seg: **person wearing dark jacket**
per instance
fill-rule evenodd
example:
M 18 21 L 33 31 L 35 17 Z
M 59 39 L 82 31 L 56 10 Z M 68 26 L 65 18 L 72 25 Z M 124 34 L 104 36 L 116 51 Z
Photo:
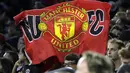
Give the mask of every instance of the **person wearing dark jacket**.
M 119 68 L 117 72 L 118 73 L 130 73 L 130 43 L 127 43 L 124 49 L 123 47 L 120 51 L 119 49 L 119 52 L 118 52 L 121 59 L 122 64 Z

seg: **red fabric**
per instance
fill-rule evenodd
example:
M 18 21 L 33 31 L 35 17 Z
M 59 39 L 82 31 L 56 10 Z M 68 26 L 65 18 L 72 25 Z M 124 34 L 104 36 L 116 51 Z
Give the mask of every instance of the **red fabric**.
M 80 18 L 80 16 L 78 17 L 79 14 L 70 15 L 75 17 L 75 23 L 73 29 L 74 27 L 74 36 L 70 37 L 67 41 L 61 41 L 64 39 L 65 33 L 65 31 L 67 31 L 69 30 L 64 28 L 63 27 L 64 31 L 60 34 L 64 34 L 64 36 L 60 39 L 57 35 L 53 34 L 56 32 L 53 30 L 56 30 L 54 26 L 54 18 L 60 19 L 56 16 L 59 16 L 60 18 L 60 14 L 65 17 L 73 12 L 73 11 L 69 13 L 69 12 L 65 14 L 64 13 L 60 13 L 55 15 L 51 19 L 47 21 L 43 18 L 41 18 L 41 21 L 45 23 L 47 26 L 47 31 L 38 38 L 37 39 L 33 39 L 30 43 L 30 41 L 28 41 L 26 34 L 25 36 L 25 32 L 22 33 L 24 33 L 24 37 L 26 48 L 27 55 L 28 55 L 32 62 L 32 64 L 36 64 L 40 63 L 48 58 L 52 56 L 57 56 L 60 62 L 63 62 L 64 58 L 64 56 L 72 52 L 74 52 L 78 54 L 80 54 L 85 51 L 90 50 L 98 52 L 102 54 L 105 54 L 106 50 L 107 40 L 108 36 L 109 20 L 109 15 L 110 5 L 106 3 L 94 1 L 80 0 L 77 0 L 69 2 L 72 6 L 72 7 L 76 8 L 77 8 L 78 12 L 79 10 L 80 12 L 83 7 L 86 11 L 86 12 L 92 10 L 92 11 L 96 11 L 98 9 L 103 10 L 104 14 L 104 21 L 100 22 L 100 25 L 103 25 L 104 27 L 103 31 L 98 35 L 95 36 L 90 34 L 90 30 L 93 25 L 94 24 L 89 24 L 88 30 L 84 32 L 81 30 L 83 22 L 89 22 L 88 21 L 90 19 L 87 19 L 87 21 L 85 21 L 86 18 L 88 18 L 88 17 Z M 43 12 L 52 11 L 53 11 L 57 8 L 55 7 L 61 6 L 61 5 L 66 3 L 67 2 L 62 2 L 64 3 L 61 3 L 41 9 L 27 10 L 22 12 L 14 17 L 15 20 L 17 25 L 21 20 L 22 20 L 28 16 L 31 15 L 39 15 L 43 13 Z M 63 52 L 56 50 L 59 48 L 55 45 L 51 44 L 52 38 L 54 38 L 53 42 L 53 44 L 55 40 L 58 42 L 62 43 L 62 45 L 66 45 L 67 43 L 71 43 L 67 49 L 73 49 L 69 52 Z M 74 21 L 73 17 L 71 17 L 70 21 L 71 20 Z M 62 50 L 67 46 L 64 46 L 64 48 L 60 48 L 60 50 Z M 94 19 L 96 19 L 96 17 L 91 18 Z M 63 6 L 62 8 L 67 8 Z M 76 44 L 77 42 L 78 40 L 78 44 Z M 98 28 L 98 27 L 99 26 L 95 27 Z M 55 31 L 58 32 L 60 31 Z M 77 15 L 77 17 L 75 16 Z M 69 9 L 69 6 L 68 7 Z M 76 10 L 75 11 L 76 13 Z M 67 26 L 68 28 L 68 25 Z

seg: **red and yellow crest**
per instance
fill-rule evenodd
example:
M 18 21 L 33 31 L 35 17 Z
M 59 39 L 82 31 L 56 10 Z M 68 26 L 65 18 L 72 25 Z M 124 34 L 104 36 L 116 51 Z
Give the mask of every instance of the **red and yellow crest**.
M 88 19 L 86 12 L 86 10 L 82 8 L 82 9 L 79 8 L 71 5 L 67 3 L 57 7 L 56 9 L 52 10 L 53 11 L 43 12 L 41 15 L 41 23 L 38 25 L 39 29 L 39 30 L 43 31 L 44 34 L 43 37 L 50 42 L 53 46 L 55 48 L 59 51 L 64 52 L 69 52 L 73 49 L 80 45 L 82 41 L 82 37 L 83 37 L 88 28 L 88 22 L 87 17 Z M 75 33 L 77 33 L 76 30 L 77 26 L 79 29 L 78 34 Z M 47 26 L 51 25 L 52 28 L 53 26 L 53 30 L 48 27 Z
M 69 16 L 61 15 L 54 18 L 54 28 L 55 34 L 60 40 L 65 41 L 74 36 L 75 30 L 75 17 L 73 16 Z

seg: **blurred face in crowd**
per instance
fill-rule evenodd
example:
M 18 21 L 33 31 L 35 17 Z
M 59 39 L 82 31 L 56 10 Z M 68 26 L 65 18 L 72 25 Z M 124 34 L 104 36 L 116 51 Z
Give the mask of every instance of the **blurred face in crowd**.
M 119 45 L 115 43 L 108 43 L 107 48 L 107 56 L 113 60 L 115 60 L 119 59 L 118 53 L 118 49 Z
M 7 31 L 9 36 L 13 36 L 17 33 L 16 28 L 14 25 L 13 21 L 12 23 L 7 23 L 11 26 L 9 26 Z
M 87 62 L 86 62 L 85 58 L 81 57 L 79 61 L 78 61 L 76 73 L 89 73 L 88 66 Z
M 130 20 L 130 9 L 126 10 L 126 16 L 127 20 Z
M 121 33 L 121 31 L 117 29 L 114 29 L 110 32 L 113 34 L 118 37 L 119 37 L 119 36 Z
M 73 65 L 73 61 L 65 60 L 64 62 L 64 66 L 67 67 L 73 67 L 71 68 L 76 69 L 76 66 L 78 65 L 74 64 Z

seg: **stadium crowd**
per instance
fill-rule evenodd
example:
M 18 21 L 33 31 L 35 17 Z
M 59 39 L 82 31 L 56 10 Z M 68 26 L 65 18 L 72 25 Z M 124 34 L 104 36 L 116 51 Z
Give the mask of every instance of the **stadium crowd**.
M 14 19 L 13 21 L 13 16 L 17 15 L 19 13 L 24 10 L 35 9 L 43 8 L 54 4 L 66 1 L 72 1 L 70 0 L 0 0 L 0 73 L 44 73 L 46 70 L 46 73 L 94 73 L 130 73 L 130 4 L 129 0 L 99 0 L 101 1 L 110 3 L 112 6 L 110 14 L 111 19 L 110 24 L 109 33 L 108 38 L 109 36 L 107 47 L 106 57 L 98 53 L 89 51 L 86 52 L 81 55 L 78 55 L 74 53 L 69 54 L 64 58 L 64 62 L 63 64 L 59 63 L 56 59 L 57 64 L 54 64 L 54 66 L 50 68 L 51 67 L 48 66 L 52 64 L 51 60 L 44 61 L 42 64 L 34 65 L 29 65 L 24 50 L 25 48 L 23 38 L 23 34 L 20 30 L 19 26 L 15 26 Z M 54 58 L 56 57 L 51 57 Z

